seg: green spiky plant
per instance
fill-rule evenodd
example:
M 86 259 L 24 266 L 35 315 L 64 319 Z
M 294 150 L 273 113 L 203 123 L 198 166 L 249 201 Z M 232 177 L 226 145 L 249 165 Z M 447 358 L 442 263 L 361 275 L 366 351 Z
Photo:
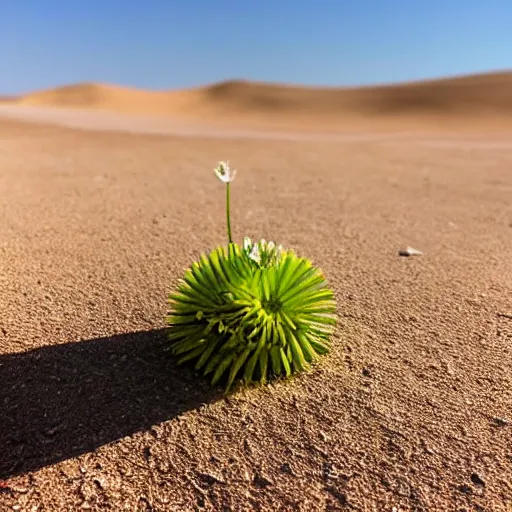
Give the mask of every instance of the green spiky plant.
M 299 257 L 293 253 L 264 240 L 254 243 L 246 237 L 242 247 L 232 241 L 230 218 L 230 184 L 236 175 L 226 162 L 220 162 L 214 172 L 226 185 L 228 247 L 221 246 L 194 262 L 186 272 L 176 292 L 169 297 L 170 310 L 167 319 L 172 352 L 177 356 L 179 364 L 190 362 L 195 364 L 195 369 L 211 376 L 213 386 L 223 379 L 228 391 L 236 380 L 244 383 L 269 381 L 272 377 L 289 376 L 298 371 L 305 370 L 321 355 L 326 354 L 330 348 L 330 339 L 336 322 L 334 295 L 327 285 L 324 275 L 308 259 Z

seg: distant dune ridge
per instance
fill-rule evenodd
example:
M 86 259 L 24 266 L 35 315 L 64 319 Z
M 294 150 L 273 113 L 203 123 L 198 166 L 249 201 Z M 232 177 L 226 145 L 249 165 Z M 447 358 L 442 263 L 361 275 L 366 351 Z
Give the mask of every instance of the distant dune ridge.
M 24 105 L 107 110 L 126 113 L 199 118 L 221 116 L 228 118 L 271 119 L 275 118 L 324 120 L 326 123 L 355 118 L 402 118 L 406 117 L 441 118 L 461 118 L 477 116 L 512 118 L 512 71 L 446 78 L 427 81 L 355 88 L 336 88 L 306 87 L 236 80 L 188 90 L 153 91 L 96 83 L 83 83 L 35 92 L 9 101 Z

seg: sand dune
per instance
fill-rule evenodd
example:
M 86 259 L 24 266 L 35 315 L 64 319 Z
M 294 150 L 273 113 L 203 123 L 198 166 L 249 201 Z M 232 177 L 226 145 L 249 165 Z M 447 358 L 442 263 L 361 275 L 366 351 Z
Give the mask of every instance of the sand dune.
M 391 85 L 356 88 L 317 88 L 244 81 L 230 81 L 194 89 L 174 91 L 150 91 L 105 84 L 85 83 L 36 92 L 19 98 L 16 102 L 23 105 L 53 106 L 89 109 L 98 109 L 129 113 L 202 118 L 222 115 L 227 118 L 264 119 L 270 121 L 274 119 L 309 119 L 331 123 L 356 118 L 413 118 L 438 119 L 447 118 L 458 119 L 470 116 L 484 116 L 507 118 L 512 115 L 512 72 L 503 72 Z
M 165 115 L 185 113 L 193 107 L 195 92 L 191 91 L 164 92 L 154 91 L 148 91 L 106 84 L 82 83 L 36 92 L 22 97 L 17 100 L 18 104 L 27 105 L 69 107 L 89 109 L 100 109 L 131 113 L 163 114 Z

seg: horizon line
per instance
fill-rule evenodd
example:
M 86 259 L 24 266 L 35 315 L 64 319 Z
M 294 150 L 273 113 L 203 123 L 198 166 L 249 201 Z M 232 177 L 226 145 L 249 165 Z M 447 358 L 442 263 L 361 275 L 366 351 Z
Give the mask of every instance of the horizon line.
M 79 86 L 108 86 L 148 92 L 179 92 L 214 88 L 231 84 L 249 84 L 300 89 L 327 90 L 359 90 L 436 83 L 459 79 L 512 74 L 512 67 L 445 75 L 438 75 L 424 78 L 396 81 L 374 82 L 370 84 L 338 85 L 327 86 L 323 85 L 310 85 L 298 83 L 279 81 L 261 80 L 242 78 L 233 78 L 200 84 L 184 88 L 175 88 L 155 89 L 117 82 L 86 80 L 65 83 L 32 90 L 28 92 L 16 94 L 0 94 L 0 99 L 18 99 L 36 93 Z

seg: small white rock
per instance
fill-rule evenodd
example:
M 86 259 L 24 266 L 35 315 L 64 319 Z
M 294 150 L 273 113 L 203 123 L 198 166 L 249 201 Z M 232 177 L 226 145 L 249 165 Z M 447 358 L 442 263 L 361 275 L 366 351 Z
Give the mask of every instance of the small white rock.
M 420 255 L 424 254 L 420 251 L 411 247 L 406 247 L 405 249 L 401 249 L 399 252 L 399 255 L 402 256 L 408 256 L 406 257 Z

